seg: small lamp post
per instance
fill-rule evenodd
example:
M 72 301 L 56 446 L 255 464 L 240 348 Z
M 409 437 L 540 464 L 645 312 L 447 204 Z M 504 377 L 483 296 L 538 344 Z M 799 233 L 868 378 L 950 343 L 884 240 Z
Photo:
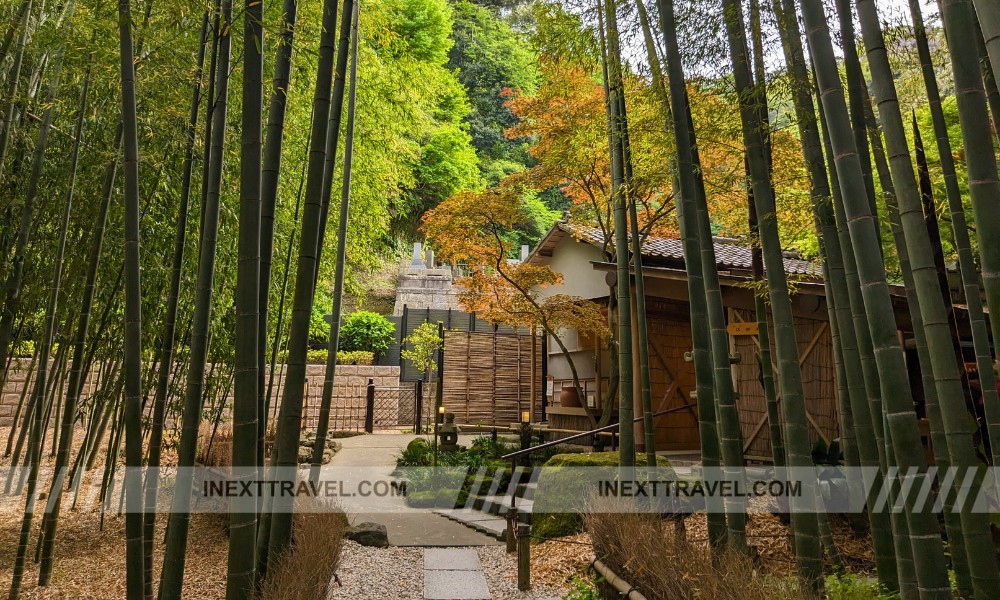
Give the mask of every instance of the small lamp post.
M 530 412 L 526 410 L 520 413 L 520 440 L 521 450 L 525 450 L 529 448 L 531 444 L 532 432 L 530 421 Z M 530 454 L 524 454 L 521 458 L 521 462 L 522 466 L 530 466 Z

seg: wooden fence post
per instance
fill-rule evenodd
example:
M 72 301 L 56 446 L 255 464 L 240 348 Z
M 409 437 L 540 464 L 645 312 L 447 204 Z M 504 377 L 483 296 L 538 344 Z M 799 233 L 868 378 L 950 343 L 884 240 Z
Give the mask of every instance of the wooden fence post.
M 518 589 L 521 591 L 526 591 L 530 589 L 530 540 L 529 525 L 521 523 L 517 527 L 517 555 L 518 577 Z
M 405 343 L 404 341 L 407 336 L 408 318 L 408 305 L 404 303 L 400 323 L 399 343 L 397 357 L 397 363 L 400 368 L 400 380 L 405 379 L 405 374 L 404 361 L 402 355 Z
M 508 553 L 514 552 L 517 548 L 516 544 L 517 537 L 516 539 L 518 524 L 518 512 L 516 507 L 512 505 L 507 508 L 505 516 L 506 516 L 506 549 Z
M 374 425 L 374 409 L 375 389 L 374 380 L 370 378 L 367 388 L 365 424 L 365 431 L 370 434 L 373 433 Z

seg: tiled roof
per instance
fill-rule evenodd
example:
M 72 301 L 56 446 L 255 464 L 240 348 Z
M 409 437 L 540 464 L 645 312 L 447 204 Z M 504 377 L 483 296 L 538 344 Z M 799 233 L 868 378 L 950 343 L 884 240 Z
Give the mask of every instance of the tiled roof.
M 736 240 L 716 237 L 713 242 L 718 269 L 751 269 L 751 249 Z M 648 236 L 644 242 L 642 250 L 643 256 L 684 261 L 683 243 L 680 239 Z M 806 260 L 791 252 L 785 252 L 783 261 L 786 273 L 822 278 L 822 271 L 820 266 Z M 586 242 L 599 247 L 604 245 L 603 232 L 598 228 L 560 223 L 557 226 L 564 231 Z

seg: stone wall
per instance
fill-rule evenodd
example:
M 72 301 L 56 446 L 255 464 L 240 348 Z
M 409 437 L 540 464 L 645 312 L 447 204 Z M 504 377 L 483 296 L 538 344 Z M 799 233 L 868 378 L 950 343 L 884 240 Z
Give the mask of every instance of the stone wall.
M 393 314 L 397 316 L 402 314 L 404 305 L 408 306 L 410 310 L 428 308 L 445 310 L 449 309 L 462 310 L 458 301 L 458 289 L 453 284 L 453 275 L 451 267 L 447 266 L 428 268 L 422 267 L 404 267 L 400 269 Z
M 337 365 L 333 395 L 333 410 L 335 414 L 341 413 L 345 415 L 344 426 L 351 422 L 345 416 L 355 413 L 358 406 L 362 411 L 362 418 L 368 383 L 372 380 L 377 389 L 391 389 L 399 387 L 399 366 L 369 366 Z M 0 427 L 10 426 L 25 384 L 30 359 L 14 359 L 0 398 Z M 325 365 L 313 364 L 306 366 L 306 377 L 304 411 L 307 423 L 316 417 L 321 399 L 325 374 Z M 280 399 L 283 389 L 285 368 L 280 364 L 276 369 L 274 397 Z M 83 390 L 83 398 L 87 398 L 93 391 L 97 376 L 96 366 L 91 371 Z

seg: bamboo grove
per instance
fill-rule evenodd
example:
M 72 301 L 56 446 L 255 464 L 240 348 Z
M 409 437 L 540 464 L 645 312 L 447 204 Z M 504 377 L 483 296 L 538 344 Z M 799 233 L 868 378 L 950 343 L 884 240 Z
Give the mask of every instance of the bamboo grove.
M 329 295 L 333 314 L 340 315 L 354 274 L 372 268 L 398 223 L 421 220 L 387 198 L 415 197 L 423 182 L 396 163 L 421 154 L 405 137 L 411 129 L 463 131 L 446 54 L 420 41 L 435 27 L 416 0 L 186 1 L 178 8 L 153 0 L 17 0 L 0 13 L 0 188 L 4 197 L 0 235 L 0 384 L 23 362 L 28 378 L 4 447 L 10 466 L 4 492 L 26 499 L 8 598 L 19 598 L 29 560 L 38 562 L 38 586 L 50 585 L 59 555 L 60 515 L 75 506 L 81 474 L 102 461 L 101 510 L 124 512 L 128 598 L 182 598 L 191 517 L 190 494 L 174 494 L 164 510 L 157 477 L 142 477 L 140 466 L 159 467 L 170 449 L 178 467 L 195 466 L 204 423 L 217 429 L 228 406 L 233 419 L 232 465 L 253 470 L 298 466 L 307 360 L 318 297 Z M 597 210 L 616 269 L 609 300 L 617 421 L 643 420 L 641 441 L 628 426 L 621 429 L 620 464 L 634 468 L 639 445 L 653 463 L 655 450 L 641 243 L 659 218 L 671 213 L 684 249 L 701 462 L 737 479 L 746 462 L 713 231 L 722 218 L 744 222 L 751 241 L 761 372 L 775 467 L 814 467 L 792 304 L 795 287 L 784 268 L 789 194 L 776 180 L 789 139 L 806 175 L 806 224 L 817 239 L 835 358 L 841 445 L 846 465 L 868 467 L 898 512 L 870 497 L 856 528 L 871 535 L 879 584 L 903 598 L 995 598 L 1000 580 L 989 515 L 953 505 L 958 490 L 929 471 L 913 401 L 920 386 L 936 466 L 981 470 L 1000 458 L 1000 400 L 993 382 L 1000 309 L 1000 192 L 996 147 L 1000 109 L 1000 5 L 994 0 L 939 0 L 932 16 L 921 0 L 907 0 L 906 26 L 887 29 L 881 0 L 601 0 L 551 9 L 537 2 L 533 36 L 545 37 L 544 15 L 562 14 L 588 33 L 602 95 L 600 151 L 607 163 L 607 205 Z M 278 497 L 263 504 L 240 500 L 230 506 L 226 597 L 249 598 L 293 544 L 293 499 Z M 809 481 L 792 501 L 791 529 L 798 579 L 806 594 L 819 594 L 838 556 L 818 484 Z M 701 99 L 708 79 L 730 102 L 739 209 L 720 215 Z M 708 506 L 707 533 L 712 551 L 749 553 L 746 504 L 729 498 Z M 900 31 L 917 49 L 921 108 L 929 113 L 930 130 L 902 100 L 890 48 Z M 321 465 L 332 401 L 340 321 L 333 318 L 312 467 Z M 944 248 L 947 243 L 961 286 L 978 381 L 965 368 Z M 899 273 L 916 351 L 908 354 L 898 335 L 892 288 Z M 640 168 L 654 157 L 663 173 L 666 205 L 652 208 Z M 715 14 L 709 34 L 717 51 L 707 61 L 690 30 L 700 10 Z M 39 468 L 48 455 L 60 475 L 39 491 Z M 922 488 L 941 496 L 939 513 L 912 493 Z M 476 174 L 465 187 L 481 189 L 507 179 Z M 572 38 L 538 40 L 539 55 Z M 507 138 L 543 138 L 517 124 Z M 651 89 L 650 103 L 636 103 L 635 85 Z M 280 393 L 274 384 L 279 352 L 285 355 Z M 190 490 L 193 479 L 180 470 L 173 487 Z M 539 192 L 572 178 L 548 174 Z M 911 382 L 907 362 L 915 359 L 922 377 Z M 519 187 L 533 172 L 510 169 Z M 944 35 L 928 39 L 931 17 Z M 124 465 L 123 489 L 110 486 Z M 642 148 L 652 129 L 659 146 Z M 423 231 L 433 235 L 433 211 Z
M 411 152 L 402 133 L 450 126 L 465 113 L 439 110 L 455 81 L 445 68 L 447 31 L 440 22 L 423 23 L 438 44 L 419 59 L 407 55 L 408 40 L 399 34 L 425 6 L 372 5 L 367 16 L 358 2 L 329 0 L 319 6 L 219 0 L 212 3 L 48 2 L 28 0 L 4 10 L 2 155 L 4 193 L 2 246 L 4 290 L 0 322 L 4 382 L 28 348 L 28 381 L 6 440 L 5 493 L 27 498 L 8 597 L 20 597 L 28 560 L 39 562 L 38 585 L 49 585 L 58 560 L 60 514 L 76 507 L 81 477 L 105 456 L 100 494 L 102 512 L 124 511 L 127 594 L 129 598 L 181 598 L 190 523 L 190 494 L 174 494 L 165 511 L 157 475 L 144 477 L 139 467 L 160 467 L 169 442 L 180 467 L 196 465 L 200 427 L 208 421 L 214 436 L 228 404 L 233 407 L 233 466 L 296 465 L 304 391 L 302 383 L 317 291 L 335 264 L 337 312 L 349 262 L 354 271 L 372 266 L 361 250 L 378 246 L 391 218 L 383 199 L 416 184 L 397 165 L 371 162 L 378 155 L 398 163 Z M 292 507 L 251 504 L 231 510 L 227 597 L 252 598 L 268 570 L 290 548 Z M 404 97 L 414 104 L 397 123 L 378 126 L 384 115 L 356 109 L 360 100 L 374 107 L 376 97 L 391 111 Z M 277 352 L 288 350 L 284 376 L 300 383 L 273 388 Z M 40 489 L 39 468 L 45 456 L 54 456 L 56 476 L 47 490 Z M 267 458 L 264 447 L 268 416 L 278 420 L 275 446 Z M 439 77 L 400 88 L 394 82 L 408 71 Z M 327 221 L 337 224 L 336 250 L 323 253 Z M 351 214 L 352 173 L 365 187 L 354 199 L 362 214 Z M 355 122 L 383 136 L 366 136 L 355 150 Z M 367 23 L 390 39 L 358 35 Z M 123 489 L 112 487 L 118 467 L 125 466 Z M 190 471 L 181 470 L 176 485 L 191 487 Z M 354 152 L 369 161 L 352 171 Z M 322 412 L 329 414 L 331 394 L 325 391 Z M 359 93 L 359 70 L 371 86 Z M 162 563 L 153 560 L 156 547 L 162 547 Z M 84 382 L 96 381 L 84 398 Z
M 594 12 L 603 50 L 619 289 L 633 285 L 640 298 L 643 283 L 638 251 L 626 244 L 642 231 L 619 215 L 640 203 L 630 192 L 627 106 L 621 94 L 623 68 L 618 31 L 621 15 L 634 16 L 643 32 L 647 75 L 662 105 L 663 127 L 674 136 L 669 157 L 678 222 L 685 250 L 703 466 L 739 467 L 744 464 L 712 235 L 690 97 L 703 78 L 685 79 L 688 64 L 705 65 L 700 53 L 687 56 L 679 32 L 679 9 L 687 10 L 689 29 L 692 11 L 717 9 L 728 52 L 713 57 L 738 110 L 745 163 L 746 217 L 759 248 L 757 321 L 774 334 L 775 385 L 765 385 L 776 466 L 812 466 L 796 338 L 778 228 L 781 202 L 773 178 L 769 93 L 778 93 L 791 107 L 808 178 L 815 231 L 819 244 L 836 359 L 842 442 L 846 464 L 873 467 L 906 509 L 899 513 L 876 509 L 870 497 L 865 527 L 871 532 L 880 584 L 903 597 L 992 597 L 1000 580 L 987 514 L 953 509 L 949 482 L 929 482 L 908 375 L 890 297 L 886 254 L 897 258 L 914 333 L 936 467 L 978 468 L 996 460 L 978 451 L 978 427 L 972 426 L 970 380 L 964 365 L 942 251 L 942 236 L 953 240 L 969 315 L 981 388 L 985 437 L 996 439 L 997 396 L 992 382 L 995 351 L 984 314 L 1000 307 L 991 269 L 1000 220 L 996 214 L 997 166 L 988 90 L 995 87 L 996 4 L 987 0 L 941 2 L 940 15 L 950 58 L 967 173 L 957 173 L 936 71 L 929 48 L 920 1 L 909 1 L 912 29 L 944 179 L 951 231 L 941 232 L 920 130 L 900 106 L 882 18 L 876 1 L 775 0 L 768 6 L 731 0 L 691 3 L 606 1 Z M 818 490 L 806 489 L 791 520 L 798 573 L 804 585 L 820 590 L 824 565 L 838 561 Z M 717 548 L 746 552 L 745 509 L 734 502 L 708 516 L 709 541 Z M 631 291 L 618 289 L 620 362 L 629 361 L 630 334 L 645 342 L 644 321 L 633 334 L 627 310 Z M 762 31 L 761 14 L 765 12 L 780 44 L 783 68 L 766 73 Z M 913 501 L 911 490 L 932 483 L 943 499 L 943 516 Z M 631 460 L 631 430 L 622 429 L 622 465 Z M 631 414 L 632 399 L 620 393 L 622 420 Z M 620 387 L 631 389 L 629 370 L 619 369 Z M 884 238 L 879 215 L 888 217 L 891 235 Z M 974 222 L 979 252 L 970 241 L 970 221 Z M 968 180 L 966 199 L 958 187 L 959 178 Z M 840 27 L 831 33 L 831 11 Z M 780 77 L 786 87 L 776 91 L 774 80 Z

